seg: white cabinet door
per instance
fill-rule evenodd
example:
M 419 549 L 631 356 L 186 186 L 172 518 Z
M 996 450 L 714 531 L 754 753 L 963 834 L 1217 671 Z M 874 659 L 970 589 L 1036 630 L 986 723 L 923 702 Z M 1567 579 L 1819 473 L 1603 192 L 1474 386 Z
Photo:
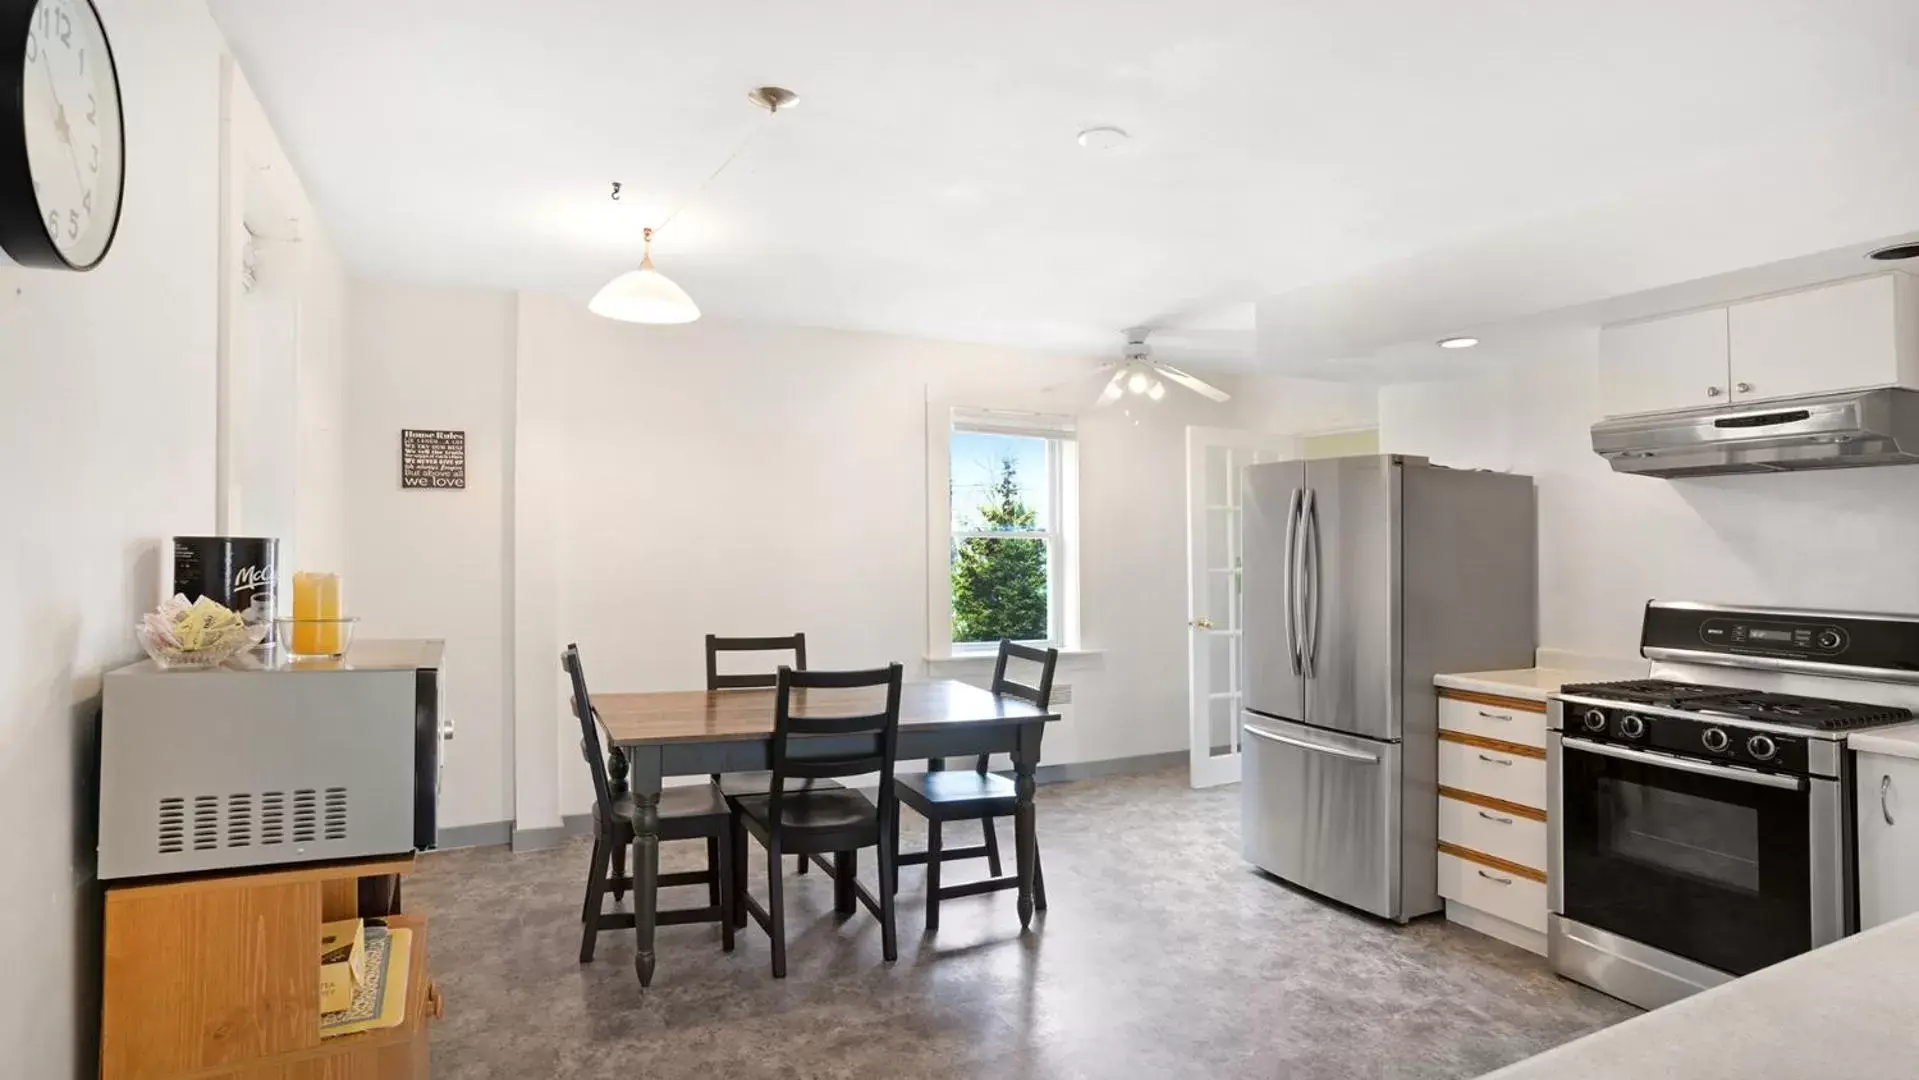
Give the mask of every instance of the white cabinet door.
M 1900 383 L 1897 280 L 1887 274 L 1740 303 L 1730 307 L 1732 400 L 1741 401 L 1892 385 Z
M 1861 930 L 1919 911 L 1919 760 L 1867 753 L 1858 753 L 1856 777 L 1860 898 L 1860 926 Z
M 1601 333 L 1601 361 L 1598 376 L 1603 414 L 1613 416 L 1684 409 L 1726 403 L 1730 387 L 1727 316 L 1725 307 L 1604 328 Z

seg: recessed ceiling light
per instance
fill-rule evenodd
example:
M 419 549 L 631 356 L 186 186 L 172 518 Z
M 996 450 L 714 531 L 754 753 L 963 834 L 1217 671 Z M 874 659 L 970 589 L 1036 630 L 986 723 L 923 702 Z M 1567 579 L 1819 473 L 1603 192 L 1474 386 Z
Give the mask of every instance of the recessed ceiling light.
M 1447 349 L 1462 349 L 1474 347 L 1480 343 L 1478 338 L 1467 336 L 1458 336 L 1441 339 L 1436 343 L 1439 347 Z
M 1919 243 L 1907 243 L 1883 248 L 1872 252 L 1869 258 L 1882 261 L 1894 261 L 1919 258 Z
M 1098 150 L 1109 150 L 1124 144 L 1129 138 L 1128 133 L 1120 128 L 1108 126 L 1100 126 L 1082 130 L 1077 137 L 1078 144 L 1084 148 Z

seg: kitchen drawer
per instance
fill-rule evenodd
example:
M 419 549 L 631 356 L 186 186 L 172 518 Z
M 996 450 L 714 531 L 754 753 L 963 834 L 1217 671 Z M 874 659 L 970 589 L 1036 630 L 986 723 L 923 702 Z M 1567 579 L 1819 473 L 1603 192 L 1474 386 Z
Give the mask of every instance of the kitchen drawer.
M 1442 732 L 1438 746 L 1438 783 L 1442 786 L 1463 790 L 1537 809 L 1545 809 L 1547 794 L 1546 763 L 1543 757 L 1532 757 L 1511 749 L 1461 742 Z
M 1438 704 L 1438 728 L 1543 749 L 1546 745 L 1546 719 L 1543 703 L 1513 701 L 1483 696 L 1469 698 L 1450 696 L 1457 692 L 1441 689 Z
M 1439 800 L 1438 835 L 1441 841 L 1488 854 L 1544 873 L 1547 855 L 1546 823 L 1506 810 L 1490 808 L 1443 796 Z
M 1542 933 L 1547 930 L 1547 895 L 1545 883 L 1442 851 L 1438 853 L 1438 892 L 1442 897 Z

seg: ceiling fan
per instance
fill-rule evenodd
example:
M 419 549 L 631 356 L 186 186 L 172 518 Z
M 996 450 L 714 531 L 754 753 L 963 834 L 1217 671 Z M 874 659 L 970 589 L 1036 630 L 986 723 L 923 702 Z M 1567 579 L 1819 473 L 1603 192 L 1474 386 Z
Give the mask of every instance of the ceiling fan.
M 1169 381 L 1215 402 L 1224 402 L 1230 399 L 1229 394 L 1187 372 L 1153 358 L 1151 346 L 1146 342 L 1151 328 L 1135 327 L 1125 331 L 1126 342 L 1121 359 L 1108 362 L 1099 369 L 1102 374 L 1111 370 L 1113 374 L 1095 401 L 1096 406 L 1110 405 L 1129 395 L 1140 396 L 1156 402 L 1165 397 Z

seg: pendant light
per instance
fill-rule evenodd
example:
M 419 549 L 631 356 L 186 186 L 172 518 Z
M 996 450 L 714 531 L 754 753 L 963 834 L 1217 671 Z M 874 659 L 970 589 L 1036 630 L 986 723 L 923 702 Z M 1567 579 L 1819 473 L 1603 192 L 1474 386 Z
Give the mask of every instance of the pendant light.
M 639 267 L 619 274 L 599 290 L 588 305 L 590 311 L 603 317 L 620 321 L 649 324 L 682 324 L 697 320 L 701 314 L 697 305 L 684 289 L 654 268 L 650 254 L 650 246 L 654 230 L 648 227 L 644 232 L 645 248 Z
M 656 232 L 664 229 L 688 203 L 699 196 L 746 148 L 761 128 L 757 128 L 708 176 L 688 199 L 666 217 L 657 228 L 649 227 L 644 230 L 643 256 L 638 268 L 620 273 L 599 290 L 588 304 L 589 311 L 606 318 L 633 323 L 666 325 L 690 323 L 700 318 L 701 310 L 686 291 L 654 267 L 649 250 Z M 758 87 L 747 95 L 749 102 L 773 115 L 796 104 L 799 96 L 783 87 Z M 614 182 L 612 199 L 619 201 L 622 184 Z

